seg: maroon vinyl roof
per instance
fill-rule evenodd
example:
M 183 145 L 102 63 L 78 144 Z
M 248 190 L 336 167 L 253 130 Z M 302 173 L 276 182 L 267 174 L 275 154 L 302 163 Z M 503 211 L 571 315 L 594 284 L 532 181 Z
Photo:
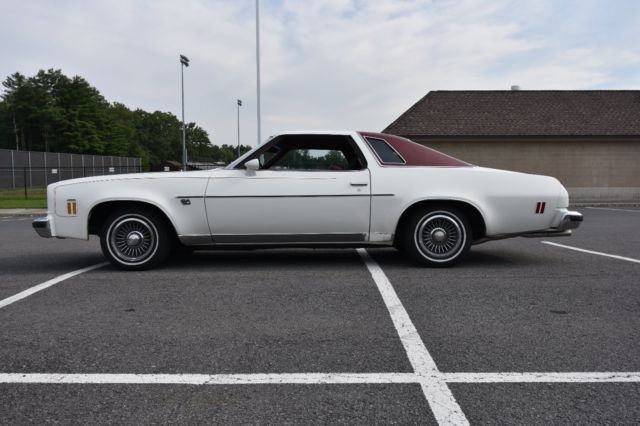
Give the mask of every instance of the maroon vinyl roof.
M 551 91 L 547 90 L 536 91 L 521 90 L 517 91 L 431 91 L 386 128 L 383 132 L 406 136 L 438 137 L 543 136 L 575 137 L 586 136 L 607 136 L 619 137 L 640 136 L 640 91 L 634 90 Z
M 422 145 L 416 143 L 405 138 L 389 134 L 366 132 L 359 132 L 364 138 L 375 138 L 385 140 L 406 162 L 402 165 L 411 166 L 430 166 L 453 167 L 461 167 L 470 166 L 470 164 Z

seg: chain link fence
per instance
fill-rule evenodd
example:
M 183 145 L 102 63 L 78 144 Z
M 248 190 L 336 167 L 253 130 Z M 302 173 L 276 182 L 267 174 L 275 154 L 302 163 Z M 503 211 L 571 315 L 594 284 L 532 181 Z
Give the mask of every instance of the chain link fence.
M 140 158 L 74 154 L 27 151 L 20 151 L 0 149 L 0 189 L 17 189 L 27 187 L 44 187 L 51 183 L 73 178 L 124 173 L 133 173 L 142 171 Z

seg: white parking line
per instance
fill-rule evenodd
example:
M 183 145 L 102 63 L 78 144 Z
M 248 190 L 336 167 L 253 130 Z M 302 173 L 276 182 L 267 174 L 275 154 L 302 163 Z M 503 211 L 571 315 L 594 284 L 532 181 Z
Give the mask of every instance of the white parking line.
M 67 374 L 31 373 L 0 373 L 0 383 L 35 383 L 48 384 L 52 383 L 67 384 L 173 384 L 196 385 L 236 385 L 259 384 L 397 384 L 418 383 L 418 377 L 412 373 L 313 373 L 269 374 L 220 374 L 216 375 L 198 374 Z
M 0 383 L 13 384 L 130 384 L 138 385 L 153 384 L 182 385 L 229 385 L 286 384 L 409 384 L 424 382 L 424 377 L 414 373 L 291 373 L 241 374 L 115 374 L 104 373 L 86 374 L 63 373 L 0 373 Z M 501 373 L 497 372 L 487 373 L 445 373 L 439 372 L 430 377 L 449 383 L 617 383 L 640 383 L 640 372 L 525 372 L 519 373 L 513 372 Z
M 224 385 L 301 384 L 305 385 L 324 384 L 419 384 L 439 425 L 468 425 L 469 423 L 449 388 L 447 383 L 640 383 L 640 372 L 519 372 L 459 373 L 440 372 L 385 273 L 364 249 L 357 249 L 375 283 L 388 310 L 414 372 L 409 373 L 297 373 L 235 374 L 127 374 L 21 373 L 0 373 L 0 384 L 115 384 L 142 385 L 152 384 L 181 385 Z M 77 275 L 105 266 L 109 262 L 103 262 L 59 276 L 1 301 L 1 308 Z M 568 249 L 640 263 L 640 260 L 627 258 L 544 241 L 543 243 Z
M 571 372 L 567 373 L 549 372 L 527 372 L 523 373 L 443 373 L 444 380 L 449 383 L 581 383 L 640 382 L 640 372 Z
M 2 308 L 25 298 L 29 296 L 75 276 L 107 265 L 109 262 L 104 262 L 70 272 L 59 276 L 30 288 L 0 301 L 0 308 Z
M 386 306 L 412 366 L 418 379 L 424 394 L 437 421 L 441 425 L 468 425 L 469 423 L 438 369 L 395 291 L 383 270 L 370 256 L 365 249 L 360 248 L 356 250 L 363 260 L 376 284 Z
M 613 208 L 595 207 L 586 207 L 584 208 L 591 209 L 602 210 L 615 211 L 632 212 L 636 213 L 640 213 L 640 209 L 637 210 Z
M 32 218 L 2 218 L 0 221 L 0 222 L 4 223 L 8 222 L 23 221 L 31 219 L 34 219 Z
M 632 258 L 621 256 L 600 252 L 569 246 L 548 241 L 541 241 L 542 244 L 545 244 L 558 247 L 576 251 L 591 254 L 612 258 L 625 261 L 636 263 L 640 263 L 640 260 Z

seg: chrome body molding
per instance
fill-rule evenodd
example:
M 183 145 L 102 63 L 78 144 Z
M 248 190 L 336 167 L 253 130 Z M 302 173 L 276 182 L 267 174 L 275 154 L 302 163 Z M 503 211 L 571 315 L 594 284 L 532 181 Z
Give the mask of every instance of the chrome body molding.
M 265 244 L 270 245 L 287 244 L 343 244 L 362 243 L 366 242 L 366 234 L 354 233 L 334 233 L 330 234 L 235 234 L 213 235 L 183 235 L 179 236 L 180 242 L 186 246 L 203 246 L 226 245 L 260 245 Z
M 362 194 L 318 194 L 320 195 L 313 194 L 291 195 L 208 195 L 204 197 L 208 199 L 223 198 L 249 198 L 247 199 L 256 198 L 324 198 L 347 197 L 393 197 L 395 194 L 372 194 L 364 193 Z M 176 197 L 179 198 L 194 198 L 192 197 Z M 359 186 L 358 184 L 353 186 Z
M 367 234 L 351 233 L 332 233 L 330 234 L 273 234 L 233 235 L 213 235 L 213 240 L 215 244 L 278 244 L 315 243 L 345 243 L 364 242 Z

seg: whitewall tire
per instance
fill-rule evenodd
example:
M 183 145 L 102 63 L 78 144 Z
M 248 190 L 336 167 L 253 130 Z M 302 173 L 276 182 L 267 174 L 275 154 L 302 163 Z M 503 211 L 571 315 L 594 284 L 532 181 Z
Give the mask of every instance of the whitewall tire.
M 153 268 L 163 262 L 169 254 L 172 242 L 163 218 L 151 210 L 140 208 L 124 208 L 116 211 L 107 218 L 103 225 L 100 239 L 103 253 L 110 262 L 121 269 L 132 270 L 140 270 Z
M 451 266 L 465 257 L 471 246 L 472 234 L 469 222 L 462 212 L 452 207 L 441 207 L 429 209 L 420 209 L 413 213 L 404 230 L 403 240 L 405 252 L 418 262 L 425 265 L 439 267 Z

